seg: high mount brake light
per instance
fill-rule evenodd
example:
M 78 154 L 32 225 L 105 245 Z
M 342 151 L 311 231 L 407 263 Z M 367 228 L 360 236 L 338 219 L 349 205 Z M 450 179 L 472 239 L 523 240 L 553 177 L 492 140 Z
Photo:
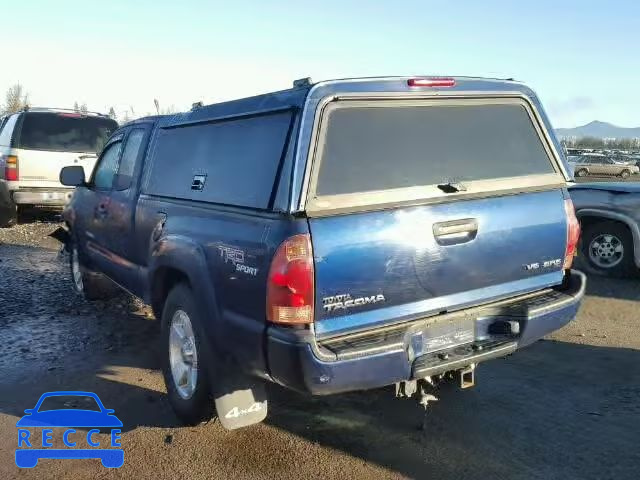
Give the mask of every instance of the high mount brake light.
M 453 87 L 457 84 L 454 78 L 412 78 L 407 81 L 407 85 L 410 87 Z
M 574 260 L 581 231 L 580 225 L 578 221 L 573 203 L 571 199 L 565 199 L 564 206 L 567 219 L 567 239 L 564 263 L 564 269 L 567 270 L 571 268 Z
M 267 282 L 267 320 L 273 323 L 288 325 L 312 324 L 314 315 L 314 267 L 311 243 L 309 234 L 299 234 L 286 239 L 279 247 L 272 261 Z

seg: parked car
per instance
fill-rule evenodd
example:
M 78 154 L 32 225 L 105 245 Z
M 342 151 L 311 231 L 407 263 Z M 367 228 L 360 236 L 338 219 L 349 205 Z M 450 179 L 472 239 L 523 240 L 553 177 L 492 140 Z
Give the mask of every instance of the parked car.
M 579 156 L 585 153 L 586 152 L 582 149 L 572 148 L 566 148 L 566 155 L 569 156 Z
M 585 269 L 592 273 L 619 277 L 636 275 L 640 266 L 640 184 L 636 183 L 583 183 L 571 187 L 570 191 L 583 231 L 580 249 Z
M 212 415 L 211 395 L 223 427 L 236 428 L 263 420 L 267 409 L 264 379 L 315 396 L 395 385 L 397 396 L 417 396 L 423 406 L 433 399 L 433 385 L 456 377 L 462 387 L 472 386 L 477 363 L 510 354 L 573 320 L 585 291 L 585 275 L 571 269 L 580 229 L 565 185 L 569 178 L 560 148 L 535 93 L 518 82 L 464 78 L 375 78 L 294 84 L 294 89 L 198 108 L 184 114 L 138 120 L 117 130 L 105 146 L 92 177 L 85 181 L 83 169 L 73 166 L 61 170 L 62 184 L 78 187 L 63 215 L 70 231 L 70 265 L 75 291 L 94 298 L 100 295 L 101 274 L 151 304 L 162 325 L 163 370 L 169 399 L 178 416 L 190 424 Z
M 617 162 L 608 156 L 595 154 L 585 154 L 575 159 L 574 163 L 575 177 L 594 176 L 619 176 L 623 178 L 628 178 L 632 175 L 640 173 L 640 168 L 630 163 Z
M 96 154 L 102 147 L 105 141 L 117 127 L 117 122 L 103 115 L 54 109 L 30 108 L 6 117 L 0 128 L 0 227 L 13 225 L 22 209 L 34 206 L 61 207 L 67 202 L 73 190 L 61 185 L 58 176 L 61 168 L 67 165 L 78 165 L 84 167 L 87 177 L 90 177 L 96 158 Z
M 640 155 L 636 154 L 631 154 L 626 157 L 629 162 L 636 165 L 636 166 L 640 167 Z

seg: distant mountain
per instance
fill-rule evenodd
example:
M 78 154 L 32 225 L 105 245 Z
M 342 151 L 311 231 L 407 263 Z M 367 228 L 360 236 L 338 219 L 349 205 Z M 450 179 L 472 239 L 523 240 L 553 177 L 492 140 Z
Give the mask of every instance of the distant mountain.
M 573 128 L 560 128 L 556 129 L 556 134 L 560 137 L 586 137 L 609 138 L 623 139 L 630 138 L 640 138 L 640 127 L 632 128 L 620 127 L 609 123 L 598 121 L 593 121 L 585 125 Z

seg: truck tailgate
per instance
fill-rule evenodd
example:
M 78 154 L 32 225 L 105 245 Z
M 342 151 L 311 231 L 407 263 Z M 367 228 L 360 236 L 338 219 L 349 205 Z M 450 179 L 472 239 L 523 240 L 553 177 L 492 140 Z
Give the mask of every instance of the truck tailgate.
M 309 219 L 314 254 L 316 282 L 316 316 L 315 329 L 317 337 L 329 337 L 410 320 L 480 304 L 557 284 L 562 281 L 567 228 L 562 189 L 551 190 L 427 205 L 406 207 Z

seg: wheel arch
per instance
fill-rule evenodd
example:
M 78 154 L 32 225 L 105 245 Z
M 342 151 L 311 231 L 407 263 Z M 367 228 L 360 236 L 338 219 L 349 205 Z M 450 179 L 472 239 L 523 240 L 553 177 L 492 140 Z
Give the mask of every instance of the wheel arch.
M 207 332 L 210 336 L 216 327 L 216 322 L 220 317 L 213 283 L 204 251 L 198 244 L 187 238 L 178 236 L 168 236 L 156 243 L 152 253 L 148 273 L 148 288 L 147 295 L 156 318 L 160 318 L 167 295 L 174 286 L 180 283 L 185 283 L 197 298 L 202 300 L 203 309 L 202 313 L 207 319 Z
M 640 227 L 636 221 L 626 215 L 621 213 L 598 209 L 582 209 L 577 212 L 577 216 L 582 226 L 591 225 L 603 221 L 615 221 L 625 226 L 631 233 L 633 241 L 634 253 L 634 259 L 636 266 L 640 268 Z
M 162 313 L 167 295 L 178 283 L 186 283 L 191 289 L 191 284 L 188 275 L 181 269 L 167 265 L 158 266 L 151 277 L 150 286 L 150 301 L 155 317 L 159 318 Z

